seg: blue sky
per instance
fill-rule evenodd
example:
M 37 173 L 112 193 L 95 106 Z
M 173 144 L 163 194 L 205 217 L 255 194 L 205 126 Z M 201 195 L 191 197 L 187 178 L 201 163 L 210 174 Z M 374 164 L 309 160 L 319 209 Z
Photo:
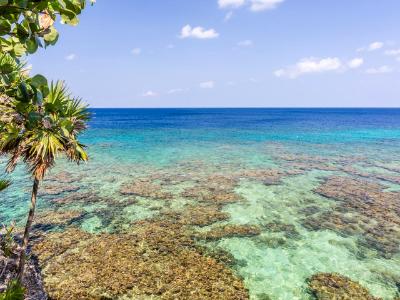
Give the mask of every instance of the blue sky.
M 93 7 L 88 6 L 82 15 L 80 24 L 76 27 L 58 25 L 61 34 L 58 44 L 28 57 L 28 63 L 33 65 L 32 74 L 41 73 L 54 80 L 64 79 L 74 94 L 81 97 L 93 107 L 291 107 L 400 106 L 400 0 L 336 0 L 330 1 L 304 0 L 98 0 Z

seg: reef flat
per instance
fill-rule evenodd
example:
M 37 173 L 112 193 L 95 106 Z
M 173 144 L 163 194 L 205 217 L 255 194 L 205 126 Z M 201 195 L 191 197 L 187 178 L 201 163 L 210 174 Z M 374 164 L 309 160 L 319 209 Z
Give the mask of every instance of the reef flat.
M 41 185 L 39 207 L 34 226 L 32 253 L 40 268 L 45 289 L 52 299 L 336 299 L 394 299 L 399 296 L 400 275 L 400 121 L 396 117 L 399 112 L 388 111 L 384 120 L 381 111 L 364 113 L 305 111 L 298 112 L 250 111 L 179 111 L 170 110 L 161 116 L 156 113 L 138 119 L 134 110 L 126 121 L 120 121 L 110 112 L 98 111 L 84 140 L 88 144 L 91 161 L 76 168 L 61 160 Z M 15 219 L 21 226 L 27 209 L 21 202 L 29 199 L 29 179 L 21 167 L 12 177 L 13 184 L 0 203 L 0 218 L 5 224 Z

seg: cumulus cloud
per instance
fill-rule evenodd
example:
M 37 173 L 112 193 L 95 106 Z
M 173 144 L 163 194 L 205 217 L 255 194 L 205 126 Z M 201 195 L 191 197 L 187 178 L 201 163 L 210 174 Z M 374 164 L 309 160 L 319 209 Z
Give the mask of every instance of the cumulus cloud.
M 312 57 L 308 58 L 304 58 L 302 59 L 294 65 L 290 66 L 274 71 L 275 76 L 280 77 L 284 77 L 293 79 L 305 74 L 318 73 L 328 72 L 333 71 L 337 71 L 342 68 L 343 64 L 340 59 L 335 57 L 331 58 L 331 57 L 319 59 L 317 58 Z
M 255 12 L 274 9 L 281 3 L 285 1 L 283 0 L 250 0 L 251 4 L 249 9 Z
M 65 57 L 65 60 L 71 61 L 75 59 L 76 59 L 76 54 L 72 53 L 70 54 Z
M 134 55 L 140 55 L 142 51 L 141 48 L 135 48 L 131 50 L 131 53 Z
M 380 49 L 384 46 L 384 43 L 380 42 L 375 42 L 371 43 L 368 47 L 368 51 L 374 51 Z
M 158 93 L 151 90 L 145 92 L 140 96 L 145 97 L 156 97 L 160 95 Z
M 244 5 L 246 1 L 244 0 L 218 0 L 218 4 L 220 8 L 236 8 L 240 7 Z
M 392 56 L 400 56 L 400 49 L 390 49 L 392 50 L 387 50 L 385 51 L 385 55 Z
M 363 58 L 355 58 L 351 60 L 347 64 L 349 68 L 354 69 L 358 68 L 363 65 L 364 61 Z
M 185 25 L 181 30 L 180 38 L 184 39 L 187 38 L 207 39 L 211 39 L 216 38 L 220 35 L 213 29 L 209 29 L 207 30 L 200 26 L 192 28 L 190 25 Z
M 256 12 L 267 10 L 275 9 L 278 5 L 284 2 L 286 0 L 218 0 L 218 4 L 220 8 L 225 9 L 235 9 L 239 8 L 243 6 L 248 6 L 251 11 Z
M 174 89 L 170 89 L 168 92 L 167 90 L 167 94 L 175 94 L 182 93 L 188 90 L 186 89 L 180 88 L 176 88 Z
M 204 81 L 206 82 L 201 82 L 199 86 L 200 86 L 200 88 L 206 89 L 210 89 L 214 88 L 215 84 L 215 82 L 213 81 Z
M 237 45 L 241 47 L 249 47 L 253 46 L 253 41 L 251 40 L 245 40 L 238 42 L 238 44 Z
M 390 73 L 394 70 L 390 67 L 385 65 L 380 67 L 374 68 L 370 68 L 366 70 L 366 73 L 371 75 L 380 74 Z
M 378 50 L 384 47 L 384 43 L 379 41 L 375 41 L 377 42 L 373 42 L 366 47 L 362 47 L 356 50 L 359 52 L 368 51 L 373 51 Z

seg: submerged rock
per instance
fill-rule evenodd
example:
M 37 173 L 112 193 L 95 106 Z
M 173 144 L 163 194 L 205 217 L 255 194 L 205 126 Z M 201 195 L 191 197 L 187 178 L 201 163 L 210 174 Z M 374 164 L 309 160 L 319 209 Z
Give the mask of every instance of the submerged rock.
M 208 231 L 200 233 L 194 234 L 194 237 L 198 239 L 212 240 L 216 240 L 224 238 L 235 237 L 249 237 L 258 235 L 262 232 L 258 226 L 250 225 L 225 225 L 223 226 L 215 227 Z
M 273 222 L 271 222 L 264 225 L 263 224 L 263 228 L 269 232 L 274 233 L 283 233 L 286 238 L 292 239 L 296 239 L 300 237 L 300 233 L 297 231 L 296 227 L 292 224 L 287 224 L 277 221 Z
M 60 195 L 66 193 L 75 192 L 79 190 L 81 188 L 78 186 L 74 186 L 67 184 L 51 184 L 47 183 L 45 184 L 44 184 L 43 188 L 39 190 L 39 196 L 51 196 Z
M 230 270 L 213 258 L 203 255 L 197 250 L 192 241 L 181 225 L 162 221 L 142 221 L 134 224 L 130 231 L 122 234 L 111 234 L 91 235 L 76 229 L 71 229 L 63 233 L 51 233 L 34 246 L 34 251 L 38 255 L 46 289 L 52 299 L 115 299 L 119 297 L 138 299 L 149 297 L 164 299 L 248 299 L 248 292 L 240 279 L 233 274 Z
M 160 199 L 172 199 L 173 195 L 170 193 L 163 190 L 162 186 L 154 183 L 148 180 L 138 180 L 132 183 L 123 185 L 120 190 L 121 195 L 132 195 L 149 198 Z
M 69 204 L 79 202 L 83 202 L 86 204 L 92 203 L 96 203 L 104 201 L 105 200 L 100 197 L 99 197 L 97 193 L 93 192 L 76 192 L 68 195 L 64 197 L 52 199 L 52 203 L 60 205 Z
M 319 214 L 314 215 L 303 220 L 303 224 L 307 229 L 316 230 L 329 229 L 345 235 L 353 235 L 357 236 L 359 245 L 367 247 L 376 250 L 382 257 L 389 258 L 400 251 L 400 192 L 389 192 L 384 190 L 384 186 L 373 182 L 347 177 L 340 177 L 334 176 L 329 178 L 320 186 L 314 191 L 322 196 L 336 200 L 332 208 Z
M 84 177 L 81 175 L 72 174 L 72 173 L 65 171 L 61 171 L 61 172 L 53 174 L 51 174 L 46 178 L 45 182 L 50 182 L 67 183 L 71 183 L 79 181 Z
M 222 189 L 217 189 L 208 187 L 198 186 L 194 186 L 196 187 L 191 187 L 184 190 L 181 194 L 182 197 L 188 198 L 192 198 L 200 202 L 213 204 L 220 205 L 224 205 L 238 202 L 243 201 L 243 198 L 239 195 L 231 191 L 227 191 Z
M 368 290 L 355 281 L 353 281 L 349 278 L 339 274 L 331 273 L 319 273 L 312 276 L 309 280 L 309 288 L 315 297 L 319 300 L 378 300 L 381 298 L 377 298 L 371 295 Z
M 71 210 L 70 211 L 66 210 L 67 211 L 53 211 L 41 212 L 36 215 L 34 221 L 34 225 L 35 227 L 45 225 L 67 225 L 83 217 L 85 213 L 81 211 L 77 211 Z
M 192 206 L 186 207 L 184 211 L 178 212 L 167 212 L 163 213 L 163 217 L 182 225 L 207 226 L 217 222 L 224 221 L 230 218 L 230 214 L 220 211 L 220 207 L 215 205 L 205 205 L 203 206 Z

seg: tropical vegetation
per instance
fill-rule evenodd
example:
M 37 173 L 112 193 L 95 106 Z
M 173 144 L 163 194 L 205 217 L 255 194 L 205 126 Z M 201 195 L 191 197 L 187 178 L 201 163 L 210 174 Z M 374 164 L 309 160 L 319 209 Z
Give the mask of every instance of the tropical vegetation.
M 47 79 L 41 75 L 30 76 L 30 71 L 25 62 L 28 55 L 35 53 L 38 49 L 53 45 L 57 42 L 59 35 L 54 25 L 57 18 L 64 24 L 75 25 L 79 22 L 78 17 L 85 5 L 86 0 L 0 0 L 0 154 L 8 157 L 6 172 L 12 172 L 20 160 L 24 162 L 32 176 L 33 182 L 30 208 L 24 232 L 19 258 L 17 283 L 22 282 L 30 229 L 34 218 L 39 184 L 43 179 L 47 171 L 54 166 L 57 157 L 63 155 L 71 161 L 77 162 L 86 161 L 88 157 L 85 151 L 85 146 L 79 142 L 78 136 L 86 127 L 86 123 L 89 118 L 87 107 L 77 98 L 72 97 L 62 82 L 48 83 Z M 9 183 L 3 182 L 0 186 L 5 188 Z

